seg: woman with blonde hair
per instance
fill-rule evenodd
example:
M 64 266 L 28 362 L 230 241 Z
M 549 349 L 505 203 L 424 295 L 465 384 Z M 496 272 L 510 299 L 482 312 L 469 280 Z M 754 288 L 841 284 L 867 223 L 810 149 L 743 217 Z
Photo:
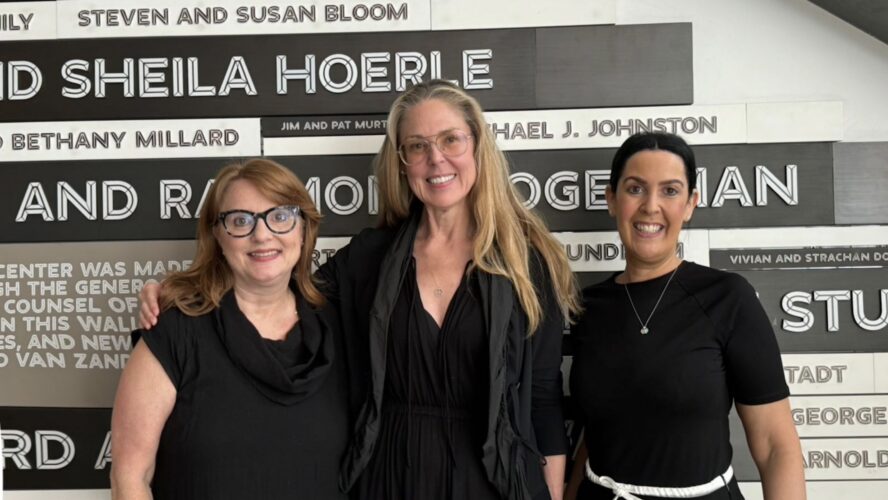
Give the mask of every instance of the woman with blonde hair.
M 579 311 L 576 285 L 563 250 L 540 219 L 524 206 L 509 178 L 509 165 L 492 138 L 478 102 L 450 82 L 435 80 L 414 86 L 394 101 L 388 118 L 386 138 L 374 162 L 379 186 L 380 228 L 364 230 L 318 270 L 325 295 L 337 306 L 346 341 L 356 423 L 351 443 L 344 459 L 339 483 L 344 491 L 355 489 L 363 499 L 561 499 L 566 448 L 562 410 L 561 343 L 566 314 Z M 144 325 L 152 321 L 152 304 L 149 296 L 142 308 Z
M 221 499 L 348 498 L 335 487 L 339 464 L 348 436 L 346 383 L 340 330 L 311 274 L 311 259 L 321 218 L 302 183 L 289 170 L 270 160 L 254 159 L 222 168 L 210 189 L 198 220 L 196 255 L 192 267 L 166 278 L 159 319 L 151 330 L 134 332 L 138 342 L 121 377 L 112 417 L 113 464 L 111 474 L 112 496 L 115 500 L 156 499 Z
M 450 82 L 434 81 L 416 85 L 393 102 L 387 124 L 387 136 L 375 161 L 380 203 L 380 229 L 362 231 L 321 270 L 323 280 L 338 287 L 330 296 L 339 302 L 350 343 L 357 336 L 370 354 L 368 391 L 341 477 L 345 489 L 359 482 L 360 498 L 491 499 L 561 498 L 566 447 L 561 402 L 561 343 L 565 314 L 578 310 L 574 279 L 561 246 L 549 233 L 542 221 L 523 205 L 509 178 L 509 165 L 491 135 L 478 102 Z

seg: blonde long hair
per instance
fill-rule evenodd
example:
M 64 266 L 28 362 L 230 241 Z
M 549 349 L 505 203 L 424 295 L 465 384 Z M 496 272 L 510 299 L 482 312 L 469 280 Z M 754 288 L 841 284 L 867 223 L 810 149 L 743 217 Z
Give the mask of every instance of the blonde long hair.
M 418 104 L 431 99 L 437 99 L 448 104 L 460 112 L 474 136 L 474 157 L 478 172 L 477 179 L 468 196 L 475 229 L 473 248 L 474 266 L 489 274 L 504 276 L 512 282 L 520 303 L 528 318 L 528 332 L 534 332 L 542 320 L 543 312 L 530 273 L 531 248 L 537 251 L 547 268 L 558 301 L 564 313 L 575 314 L 581 310 L 575 277 L 571 271 L 563 248 L 551 234 L 541 219 L 523 204 L 510 178 L 509 164 L 489 130 L 481 108 L 477 101 L 457 86 L 442 80 L 432 80 L 415 86 L 397 98 L 390 109 L 387 124 L 387 136 L 375 160 L 374 166 L 379 188 L 379 208 L 380 226 L 395 227 L 409 217 L 410 207 L 415 198 L 404 177 L 398 174 L 401 164 L 398 154 L 399 129 L 406 113 Z
M 271 160 L 259 158 L 229 164 L 217 174 L 204 202 L 197 225 L 197 247 L 194 262 L 187 270 L 173 273 L 164 280 L 161 301 L 162 311 L 175 306 L 190 317 L 207 313 L 218 306 L 224 294 L 233 287 L 233 274 L 212 231 L 218 220 L 222 201 L 230 185 L 236 180 L 244 180 L 250 183 L 265 197 L 277 204 L 300 206 L 302 216 L 303 244 L 300 257 L 293 270 L 292 276 L 302 297 L 315 307 L 325 304 L 325 299 L 316 286 L 311 270 L 312 258 L 321 217 L 303 184 L 290 170 Z

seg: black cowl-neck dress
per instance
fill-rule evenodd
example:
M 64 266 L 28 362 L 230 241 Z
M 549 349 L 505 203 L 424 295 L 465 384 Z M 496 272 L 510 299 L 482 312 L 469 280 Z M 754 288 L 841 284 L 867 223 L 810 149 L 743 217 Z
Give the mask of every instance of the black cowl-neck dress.
M 152 485 L 155 500 L 295 499 L 342 500 L 348 498 L 337 489 L 338 464 L 348 439 L 347 390 L 341 334 L 324 312 L 316 311 L 300 298 L 298 305 L 301 318 L 283 341 L 264 340 L 238 307 L 233 292 L 228 292 L 217 309 L 199 317 L 189 317 L 174 308 L 162 314 L 156 327 L 149 331 L 138 331 L 177 389 L 176 404 L 162 431 Z

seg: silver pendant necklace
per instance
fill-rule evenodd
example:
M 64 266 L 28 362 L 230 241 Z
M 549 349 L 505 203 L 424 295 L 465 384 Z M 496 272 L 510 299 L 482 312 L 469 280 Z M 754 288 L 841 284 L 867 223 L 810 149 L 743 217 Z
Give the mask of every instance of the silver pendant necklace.
M 624 282 L 624 288 L 632 308 L 641 327 L 640 332 L 642 335 L 646 335 L 650 332 L 648 325 L 652 317 L 657 309 L 677 270 L 681 263 L 673 270 L 653 308 L 648 316 L 646 321 L 642 321 L 628 289 L 628 284 Z

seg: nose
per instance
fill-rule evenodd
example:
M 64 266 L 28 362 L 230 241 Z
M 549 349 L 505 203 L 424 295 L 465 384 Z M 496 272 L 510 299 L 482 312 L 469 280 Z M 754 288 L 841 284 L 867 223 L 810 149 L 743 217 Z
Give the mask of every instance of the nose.
M 251 236 L 252 239 L 258 241 L 264 241 L 270 238 L 273 234 L 268 227 L 266 219 L 264 217 L 256 220 L 256 224 Z
M 429 145 L 427 155 L 428 161 L 433 164 L 437 163 L 445 157 L 435 142 L 430 142 Z
M 656 192 L 650 192 L 645 195 L 642 204 L 642 210 L 646 213 L 657 213 L 659 210 L 659 203 Z

